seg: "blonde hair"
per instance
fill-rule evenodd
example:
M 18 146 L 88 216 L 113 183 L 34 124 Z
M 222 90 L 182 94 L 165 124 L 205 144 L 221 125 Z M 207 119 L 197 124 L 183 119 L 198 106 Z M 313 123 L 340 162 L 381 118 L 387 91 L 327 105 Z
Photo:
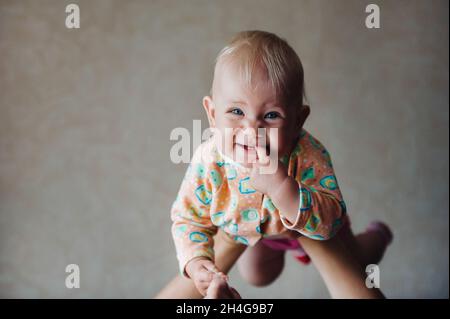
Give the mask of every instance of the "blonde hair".
M 304 78 L 303 67 L 297 54 L 285 40 L 272 33 L 254 30 L 256 31 L 245 31 L 237 33 L 223 49 L 221 50 L 216 59 L 215 73 L 224 60 L 231 61 L 238 67 L 239 74 L 246 85 L 250 86 L 252 82 L 252 78 L 256 69 L 261 66 L 272 86 L 276 91 L 277 99 L 287 106 L 296 105 L 300 106 L 303 105 L 304 95 Z M 213 87 L 210 92 L 213 93 Z

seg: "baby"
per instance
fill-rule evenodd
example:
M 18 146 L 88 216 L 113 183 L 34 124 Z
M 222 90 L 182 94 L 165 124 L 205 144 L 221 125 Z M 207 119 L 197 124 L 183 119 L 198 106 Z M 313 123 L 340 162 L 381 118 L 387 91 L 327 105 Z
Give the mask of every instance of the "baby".
M 300 261 L 308 261 L 296 237 L 303 235 L 316 240 L 326 240 L 334 236 L 341 228 L 349 223 L 344 203 L 328 152 L 320 142 L 304 129 L 303 125 L 309 114 L 309 107 L 303 104 L 304 88 L 303 68 L 300 59 L 286 41 L 271 33 L 259 31 L 245 31 L 237 34 L 217 57 L 211 94 L 203 98 L 203 105 L 215 134 L 197 148 L 182 183 L 177 197 L 171 208 L 172 229 L 181 275 L 192 279 L 200 293 L 204 295 L 215 273 L 220 273 L 214 262 L 213 237 L 220 228 L 232 240 L 251 247 L 261 243 L 274 249 L 293 249 Z M 274 168 L 267 174 L 263 168 Z

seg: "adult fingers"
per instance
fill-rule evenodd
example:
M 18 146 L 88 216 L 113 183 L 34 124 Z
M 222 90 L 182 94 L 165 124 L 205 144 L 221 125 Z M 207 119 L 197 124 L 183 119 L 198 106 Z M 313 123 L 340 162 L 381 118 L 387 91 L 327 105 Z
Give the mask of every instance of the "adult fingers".
M 232 294 L 232 299 L 242 299 L 242 298 L 238 292 L 237 292 L 235 288 L 231 287 L 230 286 L 230 290 Z
M 202 269 L 202 270 L 198 272 L 196 276 L 196 280 L 200 282 L 210 282 L 212 279 L 215 273 L 205 268 Z
M 228 299 L 232 298 L 232 295 L 228 285 L 223 279 L 220 275 L 215 275 L 207 290 L 206 297 L 206 299 Z

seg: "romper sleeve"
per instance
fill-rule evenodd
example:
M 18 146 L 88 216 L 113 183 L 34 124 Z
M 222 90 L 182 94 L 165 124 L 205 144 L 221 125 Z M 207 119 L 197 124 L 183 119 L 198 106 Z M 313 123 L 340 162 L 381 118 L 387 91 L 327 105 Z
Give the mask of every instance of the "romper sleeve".
M 326 149 L 321 143 L 308 133 L 304 138 L 307 140 L 297 148 L 298 157 L 296 160 L 297 170 L 295 178 L 299 186 L 299 191 L 300 201 L 298 214 L 294 223 L 290 223 L 285 217 L 281 216 L 281 220 L 284 226 L 291 230 L 295 230 L 310 238 L 318 240 L 326 240 L 331 238 L 336 234 L 343 224 L 343 218 L 346 214 L 346 208 L 333 168 L 330 155 Z M 304 148 L 300 151 L 298 148 Z
M 210 218 L 210 204 L 212 200 L 212 186 L 207 174 L 207 166 L 201 159 L 201 154 L 202 145 L 197 149 L 183 179 L 177 196 L 171 208 L 171 216 L 172 224 L 171 231 L 175 246 L 180 272 L 184 277 L 188 277 L 185 268 L 186 264 L 191 260 L 197 257 L 205 257 L 214 261 L 213 237 L 217 232 L 217 228 L 212 222 Z

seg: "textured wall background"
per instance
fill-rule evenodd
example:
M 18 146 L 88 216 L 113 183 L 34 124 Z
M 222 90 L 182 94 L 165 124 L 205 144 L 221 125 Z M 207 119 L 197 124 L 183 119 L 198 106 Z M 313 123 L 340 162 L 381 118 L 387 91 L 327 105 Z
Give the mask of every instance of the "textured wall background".
M 199 1 L 80 1 L 16 1 L 0 0 L 0 297 L 152 297 L 174 276 L 177 268 L 170 232 L 169 208 L 175 197 L 186 166 L 171 164 L 169 131 L 180 126 L 192 129 L 192 119 L 202 119 L 204 129 L 208 125 L 201 106 L 201 97 L 209 91 L 215 55 L 233 33 L 245 29 L 263 29 L 285 36 L 303 60 L 312 115 L 305 126 L 329 148 L 356 232 L 373 219 L 385 219 L 392 227 L 396 236 L 381 265 L 381 287 L 388 297 L 449 297 L 449 150 L 449 60 L 448 1 L 285 1 Z M 268 288 L 253 288 L 242 282 L 236 270 L 232 271 L 232 280 L 244 297 L 306 298 L 329 297 L 314 267 L 300 267 L 289 255 L 286 272 Z M 82 28 L 73 31 L 65 28 L 65 6 L 72 2 L 80 4 Z M 376 2 L 381 7 L 381 30 L 365 29 L 365 5 Z M 81 270 L 81 289 L 65 289 L 65 265 L 77 263 Z

